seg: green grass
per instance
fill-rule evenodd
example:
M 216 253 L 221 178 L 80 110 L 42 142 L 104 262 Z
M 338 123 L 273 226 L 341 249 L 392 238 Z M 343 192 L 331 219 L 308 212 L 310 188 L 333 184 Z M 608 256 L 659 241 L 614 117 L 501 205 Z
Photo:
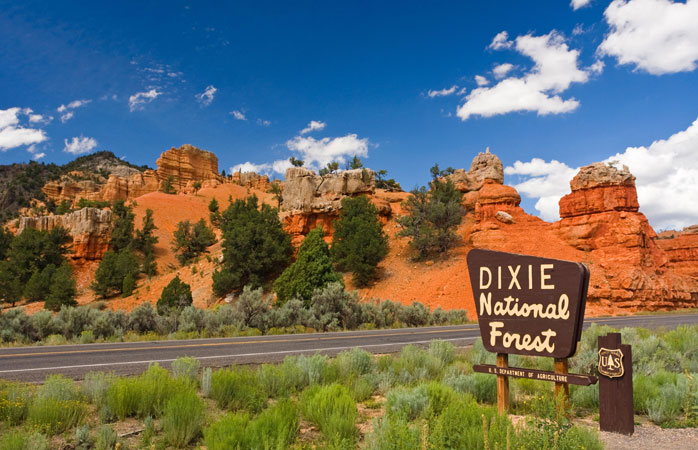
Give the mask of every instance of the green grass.
M 260 411 L 263 407 L 265 403 L 265 395 L 255 372 L 249 368 L 239 367 L 234 367 L 229 369 L 221 369 L 213 372 L 212 377 L 210 397 L 215 401 L 219 408 L 231 410 L 246 410 L 254 413 Z
M 194 390 L 185 390 L 174 395 L 166 404 L 161 422 L 166 442 L 173 447 L 180 448 L 187 446 L 193 440 L 199 436 L 205 420 L 205 406 L 204 402 L 197 394 Z
M 355 425 L 357 414 L 357 407 L 347 388 L 337 383 L 325 386 L 312 386 L 302 393 L 300 401 L 300 408 L 304 417 L 311 422 L 318 426 L 326 442 L 336 444 L 354 442 L 357 432 Z

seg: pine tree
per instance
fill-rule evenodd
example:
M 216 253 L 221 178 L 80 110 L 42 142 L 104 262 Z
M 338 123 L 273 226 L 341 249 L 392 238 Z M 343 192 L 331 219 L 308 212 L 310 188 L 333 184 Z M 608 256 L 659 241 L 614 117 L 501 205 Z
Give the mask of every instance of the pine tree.
M 30 302 L 36 302 L 44 300 L 50 289 L 56 268 L 54 264 L 49 264 L 42 270 L 36 270 L 29 279 L 24 288 L 24 297 Z
M 4 227 L 0 226 L 0 261 L 5 260 L 7 253 L 9 249 L 14 236 L 11 232 L 5 229 Z
M 292 251 L 290 238 L 283 228 L 278 216 L 278 210 L 266 204 L 259 206 L 257 197 L 253 196 L 245 200 L 236 200 L 224 211 L 221 226 L 223 234 L 223 264 L 220 270 L 213 272 L 213 288 L 215 293 L 220 296 L 249 284 L 254 288 L 258 287 L 281 272 L 290 262 Z
M 203 253 L 207 251 L 207 248 L 216 242 L 215 234 L 211 228 L 207 227 L 204 219 L 200 219 L 196 224 L 192 225 L 188 220 L 178 223 L 177 228 L 173 235 L 173 249 L 180 264 L 185 265 L 193 259 Z
M 61 266 L 56 269 L 51 281 L 51 285 L 44 306 L 46 310 L 59 311 L 62 305 L 70 306 L 76 306 L 77 302 L 75 301 L 76 289 L 76 283 L 73 277 L 72 269 L 68 263 L 64 262 Z
M 141 272 L 150 278 L 157 273 L 157 266 L 154 255 L 154 246 L 159 241 L 158 237 L 154 235 L 154 231 L 158 229 L 154 223 L 153 216 L 153 212 L 151 209 L 147 209 L 143 221 L 142 228 L 136 231 L 136 235 L 133 244 L 134 249 L 142 253 L 143 259 L 141 266 Z
M 130 206 L 126 206 L 124 200 L 115 201 L 112 209 L 113 221 L 113 226 L 111 234 L 110 246 L 111 250 L 118 252 L 131 246 L 134 235 L 134 215 Z
M 129 283 L 124 283 L 125 278 L 130 275 L 134 282 L 139 271 L 139 265 L 137 257 L 129 250 L 123 250 L 118 253 L 111 251 L 106 252 L 100 264 L 95 273 L 95 280 L 91 287 L 97 294 L 104 298 L 115 293 L 120 294 L 124 292 L 124 287 L 128 287 Z
M 209 211 L 210 213 L 209 218 L 212 225 L 216 227 L 220 227 L 221 216 L 218 201 L 213 197 L 208 206 Z
M 355 154 L 352 159 L 347 165 L 347 170 L 359 169 L 363 168 L 363 164 L 361 160 Z
M 190 285 L 181 281 L 178 275 L 163 289 L 160 298 L 157 303 L 157 310 L 159 315 L 166 315 L 174 311 L 179 311 L 192 304 L 193 300 Z
M 0 264 L 0 301 L 11 304 L 13 308 L 17 302 L 22 298 L 22 285 L 19 279 L 15 274 L 9 262 L 3 260 Z
M 366 286 L 375 276 L 375 270 L 378 263 L 388 254 L 388 239 L 382 229 L 377 210 L 366 196 L 342 199 L 342 208 L 339 219 L 335 221 L 331 254 L 339 270 L 353 272 L 354 282 L 359 286 Z
M 296 261 L 284 271 L 274 284 L 274 290 L 277 295 L 277 302 L 282 303 L 294 298 L 303 300 L 308 306 L 313 293 L 316 289 L 325 287 L 328 283 L 337 282 L 343 284 L 342 276 L 334 270 L 329 249 L 324 240 L 324 232 L 320 226 L 310 231 L 303 241 L 299 250 Z
M 299 159 L 294 158 L 296 157 L 291 157 L 290 156 L 289 161 L 294 167 L 301 167 L 304 165 L 304 161 Z

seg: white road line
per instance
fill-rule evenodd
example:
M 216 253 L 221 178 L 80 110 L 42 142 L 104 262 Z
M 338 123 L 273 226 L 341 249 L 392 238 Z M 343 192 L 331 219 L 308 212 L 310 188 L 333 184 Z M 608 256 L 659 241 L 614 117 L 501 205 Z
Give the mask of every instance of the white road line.
M 230 355 L 218 355 L 214 356 L 194 357 L 199 360 L 242 357 L 248 357 L 279 354 L 284 354 L 314 352 L 351 349 L 357 347 L 361 348 L 378 347 L 384 347 L 413 344 L 420 344 L 429 343 L 436 339 L 431 340 L 415 341 L 395 343 L 373 344 L 369 345 L 333 347 L 298 350 L 293 350 L 269 352 L 264 352 Z M 0 370 L 0 373 L 13 373 L 35 371 L 41 371 L 60 370 L 95 367 L 103 367 L 123 365 L 129 365 L 170 362 L 174 361 L 176 358 L 170 359 L 150 360 L 93 364 L 36 368 L 19 369 L 9 370 Z M 466 338 L 460 338 L 442 339 L 445 341 L 458 341 L 471 339 L 475 341 L 476 337 Z

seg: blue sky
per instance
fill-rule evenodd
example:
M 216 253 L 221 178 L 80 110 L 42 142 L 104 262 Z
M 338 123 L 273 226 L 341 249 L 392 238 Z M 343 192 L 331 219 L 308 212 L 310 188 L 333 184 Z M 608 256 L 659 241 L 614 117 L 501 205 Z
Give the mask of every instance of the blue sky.
M 221 170 L 245 163 L 279 177 L 289 156 L 301 157 L 314 166 L 359 154 L 372 169 L 385 169 L 407 189 L 428 182 L 430 165 L 468 167 L 473 157 L 488 146 L 507 166 L 505 182 L 520 189 L 525 210 L 551 220 L 557 216 L 557 199 L 569 190 L 569 180 L 581 165 L 612 159 L 628 165 L 636 176 L 642 209 L 656 228 L 679 228 L 698 221 L 698 74 L 698 1 L 642 0 L 577 0 L 541 2 L 404 2 L 262 2 L 221 5 L 199 2 L 0 2 L 0 164 L 32 160 L 63 163 L 89 151 L 110 150 L 134 163 L 152 165 L 163 150 L 188 143 L 217 153 Z

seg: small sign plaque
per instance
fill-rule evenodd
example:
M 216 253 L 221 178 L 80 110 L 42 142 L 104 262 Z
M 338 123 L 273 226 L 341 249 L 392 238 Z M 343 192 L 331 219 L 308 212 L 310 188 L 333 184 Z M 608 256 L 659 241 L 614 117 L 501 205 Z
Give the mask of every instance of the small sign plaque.
M 601 347 L 598 352 L 599 356 L 598 371 L 600 374 L 610 378 L 622 377 L 624 375 L 623 354 L 620 348 L 616 349 L 609 349 Z

